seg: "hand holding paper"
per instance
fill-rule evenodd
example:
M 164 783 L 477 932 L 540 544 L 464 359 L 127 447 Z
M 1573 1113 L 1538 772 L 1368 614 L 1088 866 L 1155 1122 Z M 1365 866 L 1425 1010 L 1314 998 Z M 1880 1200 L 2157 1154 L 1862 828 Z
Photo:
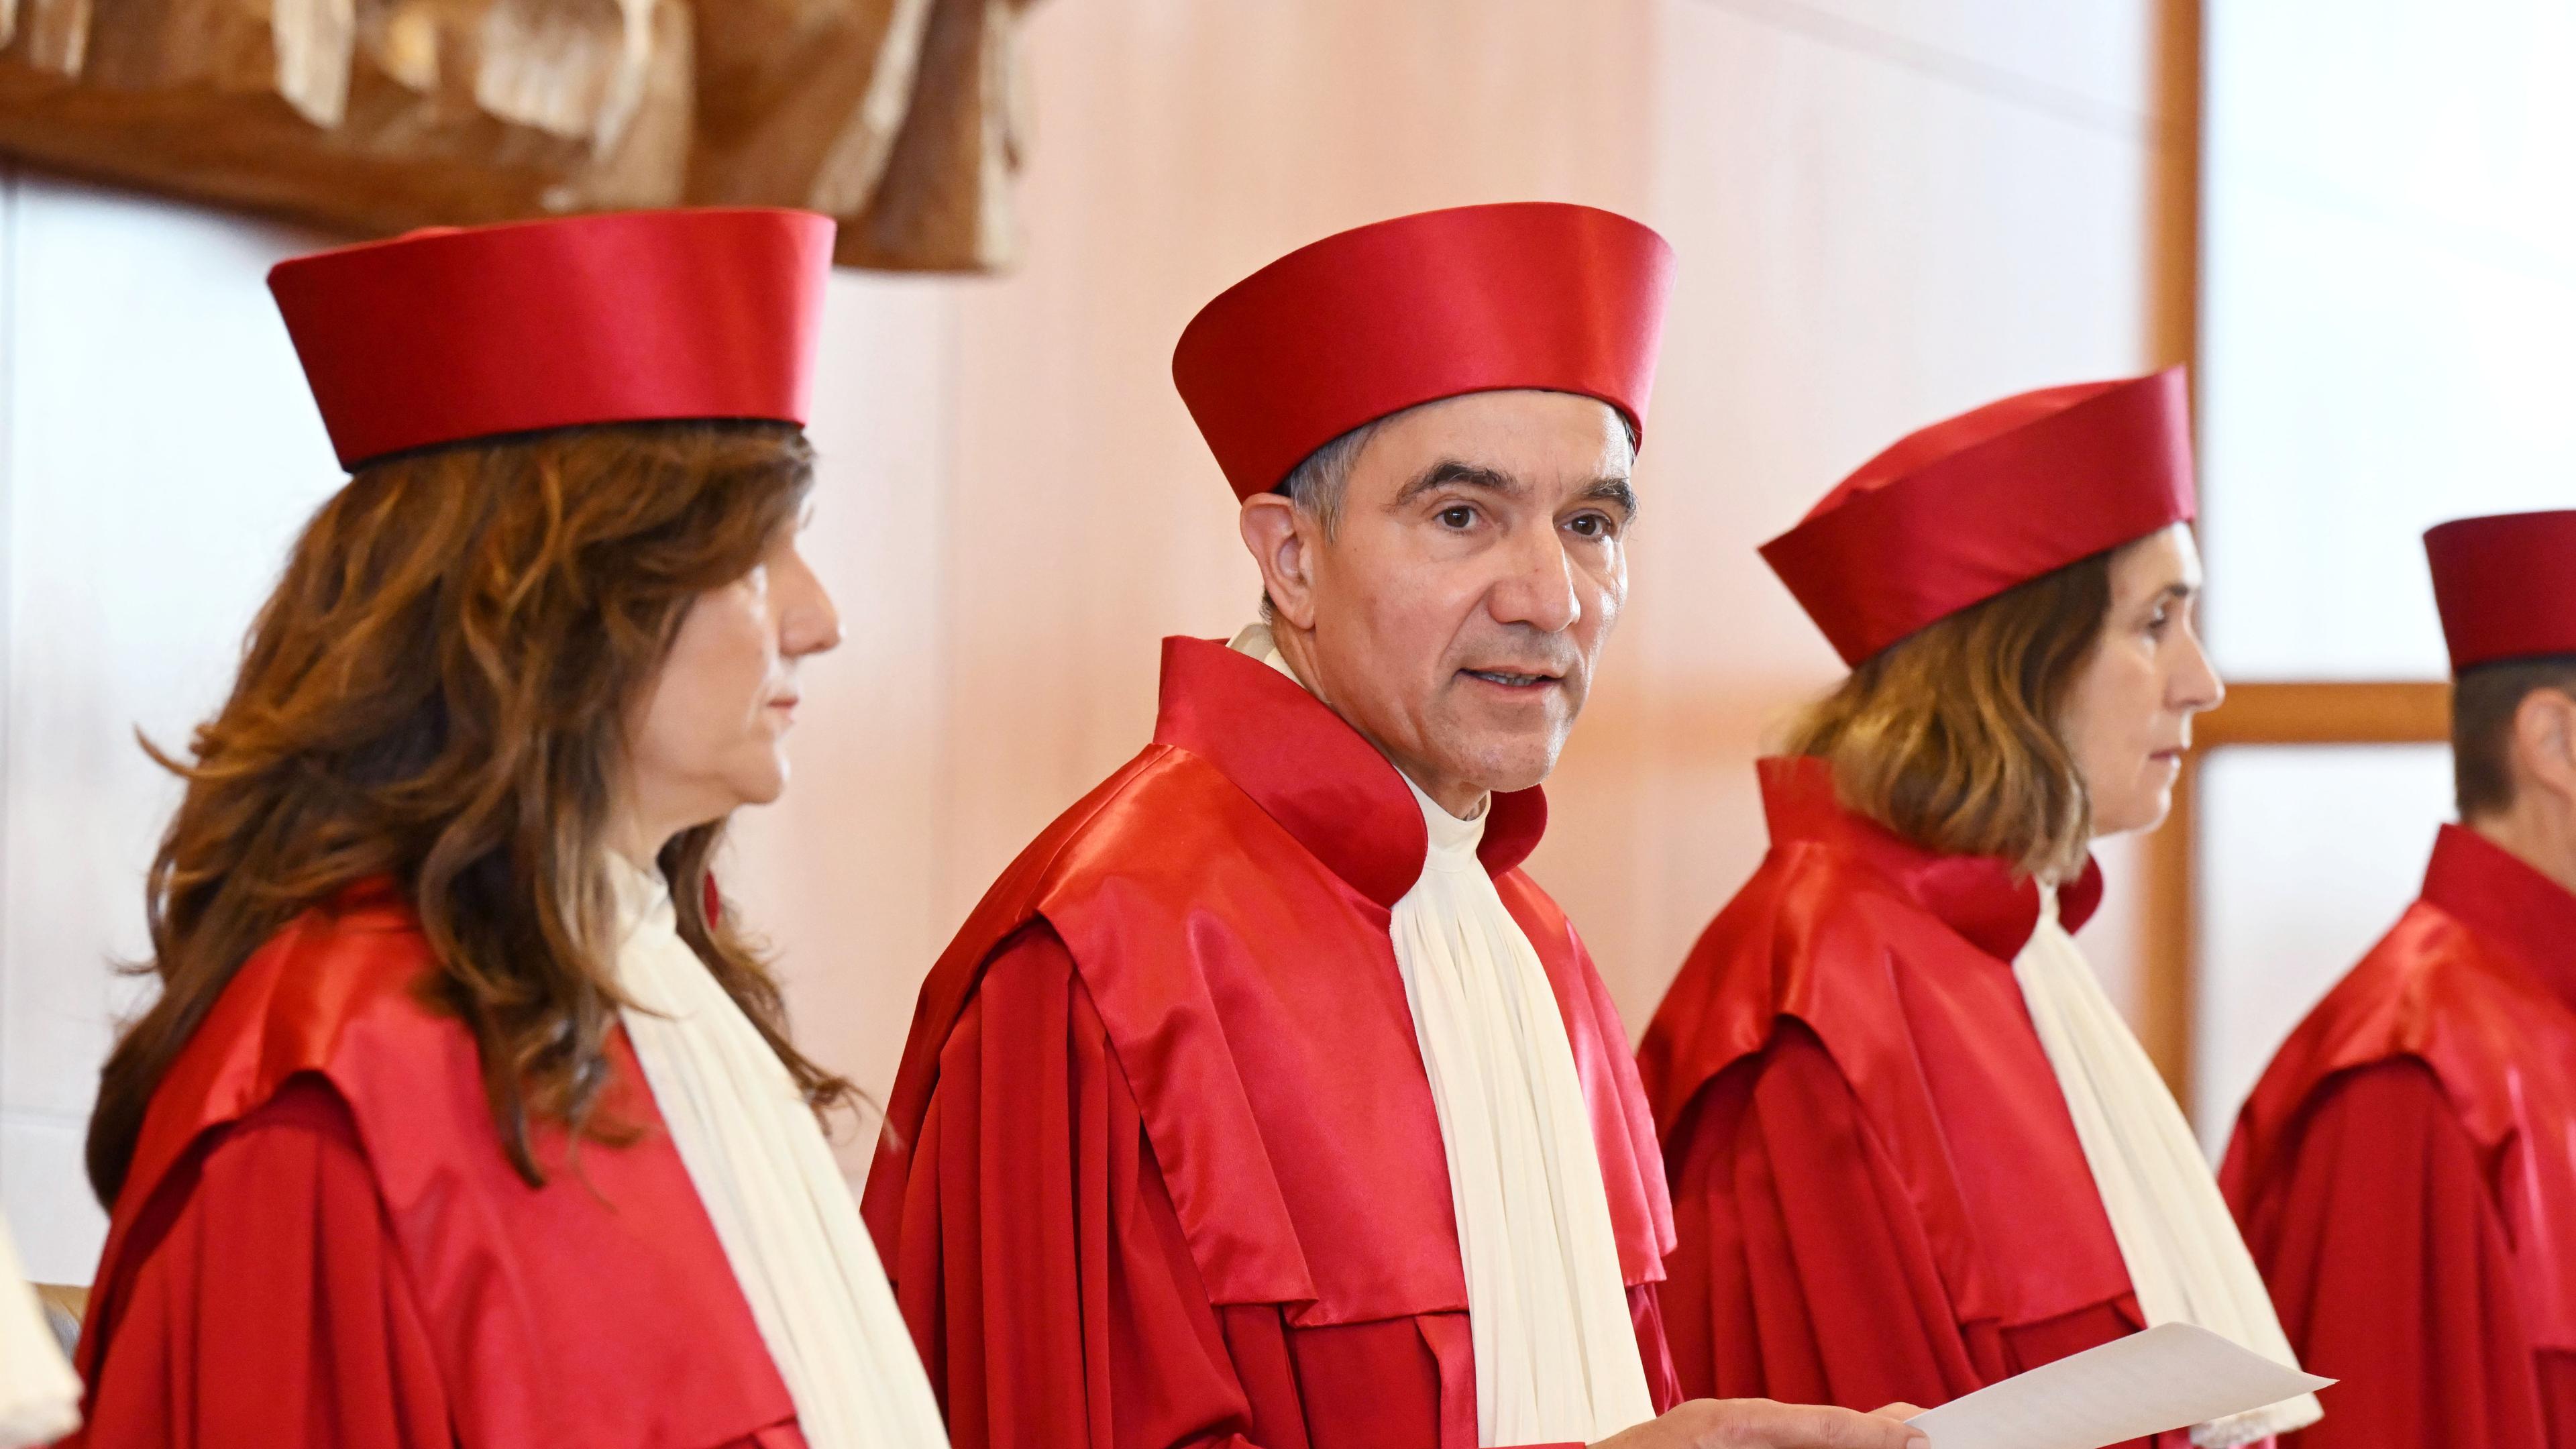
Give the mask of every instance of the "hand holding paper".
M 2203 1328 L 2173 1322 L 2071 1356 L 1968 1395 L 1906 1421 L 1929 1435 L 1934 1449 L 2094 1449 L 2240 1413 L 2323 1388 L 2335 1382 L 2279 1365 Z

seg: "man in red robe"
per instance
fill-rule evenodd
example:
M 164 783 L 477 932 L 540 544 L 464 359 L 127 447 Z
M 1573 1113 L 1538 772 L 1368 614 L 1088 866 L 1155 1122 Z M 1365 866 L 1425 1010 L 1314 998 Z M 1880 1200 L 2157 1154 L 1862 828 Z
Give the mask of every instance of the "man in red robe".
M 2466 519 L 2436 527 L 2425 538 L 2454 670 L 2453 744 L 2460 824 L 2441 829 L 2419 900 L 2288 1038 L 2242 1111 L 2221 1178 L 2304 1363 L 2345 1380 L 2336 1413 L 2299 1438 L 2304 1449 L 2435 1444 L 2511 1449 L 2576 1447 L 2576 511 Z
M 1577 206 L 1507 205 L 1424 213 L 1329 238 L 1271 265 L 1209 304 L 1180 340 L 1174 376 L 1234 489 L 1265 588 L 1264 619 L 1231 644 L 1168 639 L 1154 742 L 1044 832 L 989 892 L 926 982 L 864 1204 L 961 1449 L 1458 1449 L 1503 1443 L 1902 1445 L 1911 1432 L 1889 1419 L 1768 1404 L 1675 1406 L 1655 1294 L 1670 1221 L 1655 1145 L 1619 1020 L 1570 923 L 1519 867 L 1544 828 L 1541 791 L 1625 593 L 1624 532 L 1671 262 L 1661 239 L 1627 219 Z

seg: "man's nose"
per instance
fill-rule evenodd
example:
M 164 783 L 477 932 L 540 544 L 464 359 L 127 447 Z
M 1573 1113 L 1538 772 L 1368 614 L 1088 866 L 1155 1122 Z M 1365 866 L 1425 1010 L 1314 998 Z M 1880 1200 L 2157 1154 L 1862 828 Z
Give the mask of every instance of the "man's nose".
M 1581 620 L 1584 610 L 1573 563 L 1551 530 L 1527 540 L 1516 540 L 1505 556 L 1505 572 L 1488 594 L 1489 609 L 1498 623 L 1527 626 L 1547 633 L 1562 633 Z

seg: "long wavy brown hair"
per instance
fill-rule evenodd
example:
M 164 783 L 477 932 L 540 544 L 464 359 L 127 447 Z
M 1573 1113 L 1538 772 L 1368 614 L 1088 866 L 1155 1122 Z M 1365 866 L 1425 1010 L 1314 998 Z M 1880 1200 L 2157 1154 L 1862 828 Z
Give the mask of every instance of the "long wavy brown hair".
M 1940 853 L 2001 856 L 2026 873 L 2062 878 L 2081 867 L 2091 840 L 2091 803 L 2061 723 L 2075 683 L 2104 631 L 2110 607 L 2113 550 L 2080 560 L 1933 623 L 1867 658 L 1835 689 L 1808 709 L 1790 728 L 1787 752 L 1827 760 L 1843 803 L 1920 846 Z
M 154 1090 L 248 956 L 294 918 L 363 879 L 390 878 L 414 907 L 438 967 L 423 992 L 475 1035 L 486 1094 L 508 1159 L 532 1185 L 547 1179 L 531 1141 L 532 1121 L 563 1123 L 573 1138 L 622 1135 L 621 1125 L 594 1119 L 616 1013 L 606 839 L 628 723 L 696 597 L 744 576 L 800 514 L 813 475 L 810 447 L 795 427 L 757 422 L 681 422 L 573 428 L 399 456 L 364 467 L 310 520 L 253 626 L 231 695 L 180 761 L 144 743 L 187 787 L 147 877 L 151 957 L 131 969 L 160 978 L 159 997 L 125 1029 L 105 1067 L 87 1146 L 87 1169 L 102 1203 L 115 1204 Z M 852 1091 L 789 1044 L 779 988 L 731 913 L 710 908 L 707 868 L 725 829 L 722 820 L 680 834 L 660 852 L 683 937 L 750 1017 L 820 1112 Z

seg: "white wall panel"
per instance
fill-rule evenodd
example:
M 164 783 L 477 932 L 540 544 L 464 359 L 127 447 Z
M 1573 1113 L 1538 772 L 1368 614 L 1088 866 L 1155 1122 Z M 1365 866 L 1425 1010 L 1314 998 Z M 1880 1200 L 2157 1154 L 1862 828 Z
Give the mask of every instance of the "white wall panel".
M 2197 1003 L 2192 1116 L 2213 1159 L 2222 1152 L 2237 1111 L 2281 1041 L 2332 984 L 2344 974 L 2414 899 L 2439 825 L 2451 817 L 2448 751 L 2440 746 L 2237 747 L 2214 755 L 2201 773 L 2202 879 L 2199 930 L 2202 983 Z
M 133 997 L 108 966 L 144 953 L 140 886 L 176 785 L 142 754 L 135 732 L 184 750 L 190 726 L 222 696 L 249 616 L 272 583 L 291 531 L 341 479 L 262 281 L 271 261 L 315 243 L 307 234 L 30 176 L 9 182 L 6 492 L 7 687 L 0 857 L 0 1195 L 37 1277 L 85 1281 L 104 1224 L 77 1169 L 77 1148 L 115 1012 Z
M 2471 513 L 2576 505 L 2576 432 L 2565 425 L 2576 390 L 2576 171 L 2576 12 L 2552 3 L 2445 4 L 2432 0 L 2210 5 L 2201 411 L 2213 644 L 2222 668 L 2253 678 L 2437 677 L 2445 668 L 2418 536 L 2431 522 Z

